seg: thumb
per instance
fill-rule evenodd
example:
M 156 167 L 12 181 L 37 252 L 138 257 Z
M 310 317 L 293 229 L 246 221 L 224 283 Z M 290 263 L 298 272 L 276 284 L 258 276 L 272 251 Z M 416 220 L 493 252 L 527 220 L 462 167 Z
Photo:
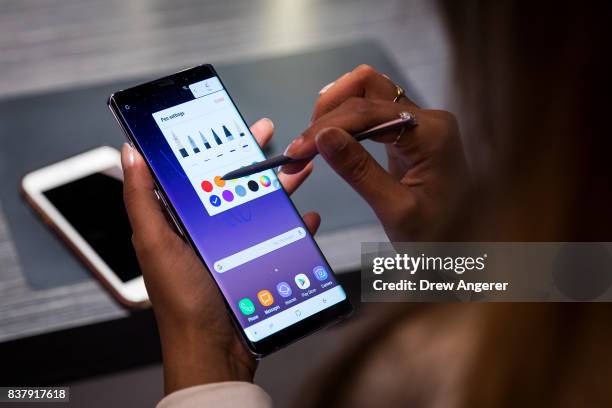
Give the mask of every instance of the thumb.
M 325 128 L 315 138 L 318 151 L 332 168 L 338 174 L 356 191 L 366 200 L 382 221 L 396 214 L 395 208 L 402 204 L 402 197 L 406 192 L 402 187 L 350 134 L 339 128 Z
M 168 224 L 160 204 L 156 198 L 154 191 L 155 186 L 151 175 L 142 157 L 137 150 L 125 143 L 122 149 L 121 158 L 124 176 L 124 199 L 129 219 L 135 236 L 142 237 L 146 239 L 163 235 L 165 230 L 169 228 Z

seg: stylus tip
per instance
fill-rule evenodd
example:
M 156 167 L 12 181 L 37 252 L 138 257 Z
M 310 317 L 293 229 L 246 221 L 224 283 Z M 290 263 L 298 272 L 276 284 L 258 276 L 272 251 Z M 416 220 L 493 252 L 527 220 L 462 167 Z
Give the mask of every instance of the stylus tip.
M 221 176 L 221 178 L 222 180 L 227 181 L 237 178 L 237 177 L 234 176 L 235 171 L 233 171 Z

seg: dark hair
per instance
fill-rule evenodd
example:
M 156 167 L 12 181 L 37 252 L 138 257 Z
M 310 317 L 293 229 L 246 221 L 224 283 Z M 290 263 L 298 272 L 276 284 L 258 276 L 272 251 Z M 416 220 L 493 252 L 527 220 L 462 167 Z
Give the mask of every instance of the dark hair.
M 475 185 L 442 234 L 441 239 L 527 241 L 607 241 L 612 233 L 612 138 L 609 128 L 612 62 L 609 43 L 612 36 L 612 1 L 544 2 L 513 0 L 440 0 L 440 7 L 453 47 L 460 122 L 467 154 L 474 172 Z M 393 394 L 379 394 L 380 407 L 401 402 L 428 407 L 439 392 L 453 393 L 448 405 L 471 407 L 490 406 L 612 406 L 612 349 L 612 304 L 450 304 L 444 305 L 397 305 L 383 312 L 384 306 L 375 307 L 376 317 L 369 328 L 347 341 L 346 350 L 315 380 L 322 385 L 317 393 L 311 387 L 300 396 L 302 404 L 322 406 L 354 404 L 352 395 L 361 389 L 372 353 L 378 352 L 406 326 L 430 327 L 422 331 L 434 345 L 444 335 L 458 345 L 471 343 L 473 353 L 468 357 L 458 354 L 440 362 L 436 355 L 447 357 L 444 351 L 416 349 L 413 342 L 404 346 L 415 356 L 403 363 L 413 367 L 426 351 L 438 370 L 424 371 L 418 382 L 399 373 L 385 376 L 398 384 Z M 459 388 L 436 387 L 449 372 L 454 359 L 463 359 L 464 369 L 454 382 Z M 454 324 L 459 319 L 465 326 Z
M 597 241 L 607 240 L 611 230 L 612 173 L 610 163 L 612 144 L 609 127 L 609 96 L 612 91 L 610 43 L 612 36 L 612 3 L 604 1 L 571 2 L 567 1 L 541 2 L 514 0 L 473 0 L 463 1 L 441 0 L 441 10 L 453 47 L 460 122 L 468 155 L 472 164 L 480 195 L 487 195 L 490 215 L 501 228 L 496 238 L 504 240 Z M 477 220 L 466 217 L 467 209 L 458 218 L 467 221 L 459 227 L 459 233 L 472 230 L 466 223 L 477 224 Z

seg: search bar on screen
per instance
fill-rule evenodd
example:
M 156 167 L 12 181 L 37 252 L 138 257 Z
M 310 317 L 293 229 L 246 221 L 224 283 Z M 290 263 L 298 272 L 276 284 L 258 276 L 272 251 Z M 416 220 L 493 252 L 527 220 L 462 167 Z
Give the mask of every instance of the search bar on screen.
M 281 234 L 222 259 L 214 263 L 214 270 L 219 273 L 223 273 L 274 251 L 290 244 L 304 238 L 306 234 L 305 230 L 301 227 L 298 227 Z

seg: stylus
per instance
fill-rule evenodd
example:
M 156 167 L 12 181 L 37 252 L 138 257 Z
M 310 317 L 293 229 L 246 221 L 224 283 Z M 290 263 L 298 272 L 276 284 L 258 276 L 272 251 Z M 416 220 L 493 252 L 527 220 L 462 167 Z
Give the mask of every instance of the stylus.
M 266 170 L 294 162 L 314 158 L 304 158 L 296 159 L 281 154 L 266 160 L 234 170 L 222 176 L 222 179 L 227 180 L 236 179 L 254 174 Z M 360 141 L 379 135 L 383 133 L 402 128 L 410 128 L 417 125 L 416 119 L 412 113 L 401 113 L 401 117 L 381 124 L 367 130 L 354 135 L 355 140 Z

